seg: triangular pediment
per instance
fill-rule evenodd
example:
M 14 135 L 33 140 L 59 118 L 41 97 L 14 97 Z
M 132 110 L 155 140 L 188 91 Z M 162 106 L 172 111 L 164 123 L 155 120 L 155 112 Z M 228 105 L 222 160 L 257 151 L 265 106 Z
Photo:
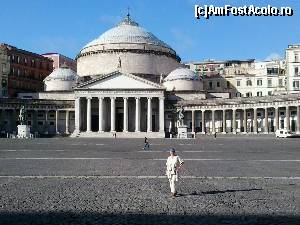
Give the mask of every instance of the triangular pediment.
M 124 73 L 117 71 L 103 76 L 99 78 L 93 79 L 83 83 L 77 86 L 76 89 L 129 89 L 164 89 L 164 87 L 159 84 L 150 81 L 140 77 L 130 74 Z

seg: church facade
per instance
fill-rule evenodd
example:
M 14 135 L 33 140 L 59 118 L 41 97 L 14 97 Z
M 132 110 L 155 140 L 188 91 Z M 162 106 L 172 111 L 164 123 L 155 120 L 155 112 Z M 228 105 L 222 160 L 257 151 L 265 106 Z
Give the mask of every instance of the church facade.
M 74 137 L 111 137 L 115 134 L 119 137 L 146 137 L 159 138 L 176 136 L 178 123 L 178 108 L 182 108 L 184 112 L 184 123 L 188 128 L 188 132 L 193 135 L 197 134 L 224 133 L 267 133 L 274 132 L 278 129 L 285 129 L 300 133 L 300 94 L 296 93 L 276 96 L 241 98 L 230 98 L 229 94 L 225 91 L 214 92 L 205 90 L 202 78 L 198 77 L 194 72 L 180 63 L 180 58 L 171 47 L 140 26 L 127 15 L 120 23 L 83 47 L 77 57 L 77 73 L 65 66 L 56 69 L 44 80 L 45 91 L 37 93 L 20 93 L 17 99 L 0 99 L 0 130 L 2 135 L 13 136 L 19 123 L 18 116 L 21 107 L 25 106 L 27 124 L 31 126 L 31 133 L 38 135 L 45 134 L 65 134 Z

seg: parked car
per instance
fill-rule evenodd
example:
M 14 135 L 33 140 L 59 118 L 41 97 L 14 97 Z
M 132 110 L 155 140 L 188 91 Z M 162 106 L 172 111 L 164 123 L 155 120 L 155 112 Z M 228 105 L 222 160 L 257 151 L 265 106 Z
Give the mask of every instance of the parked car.
M 291 137 L 295 136 L 296 135 L 292 134 L 290 130 L 284 129 L 277 129 L 275 133 L 276 137 L 284 138 Z

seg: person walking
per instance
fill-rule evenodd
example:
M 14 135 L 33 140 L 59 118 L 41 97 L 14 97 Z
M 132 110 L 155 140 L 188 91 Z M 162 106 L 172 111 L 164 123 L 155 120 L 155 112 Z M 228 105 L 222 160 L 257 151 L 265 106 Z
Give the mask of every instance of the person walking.
M 148 137 L 145 137 L 144 142 L 144 146 L 143 150 L 146 150 L 147 147 L 148 151 L 150 147 L 149 142 L 147 138 Z
M 176 148 L 170 148 L 170 155 L 167 159 L 166 166 L 166 174 L 169 181 L 171 191 L 171 195 L 173 198 L 176 197 L 177 193 L 175 183 L 176 182 L 178 181 L 178 173 L 181 167 L 184 163 L 184 161 L 176 154 L 175 149 Z

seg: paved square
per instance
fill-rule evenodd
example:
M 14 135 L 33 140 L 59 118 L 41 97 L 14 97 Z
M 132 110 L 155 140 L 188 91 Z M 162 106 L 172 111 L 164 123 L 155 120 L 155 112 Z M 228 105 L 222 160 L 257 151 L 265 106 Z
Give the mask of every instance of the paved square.
M 300 156 L 299 139 L 276 139 L 270 136 L 252 137 L 220 137 L 216 139 L 207 136 L 198 139 L 188 140 L 150 139 L 151 149 L 143 152 L 143 139 L 76 139 L 62 138 L 25 140 L 13 139 L 0 139 L 0 224 L 142 224 L 300 224 Z M 178 184 L 180 196 L 175 199 L 170 198 L 168 182 L 165 176 L 165 161 L 168 155 L 167 149 L 172 146 L 176 148 L 177 152 L 186 161 Z

